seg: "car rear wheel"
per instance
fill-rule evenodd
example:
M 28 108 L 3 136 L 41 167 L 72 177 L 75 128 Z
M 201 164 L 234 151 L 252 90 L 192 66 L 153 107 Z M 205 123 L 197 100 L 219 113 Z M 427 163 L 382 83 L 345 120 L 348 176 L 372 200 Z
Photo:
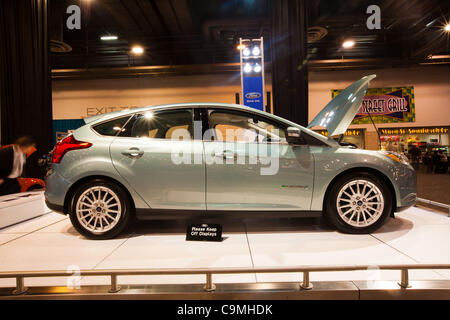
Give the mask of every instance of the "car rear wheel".
M 131 211 L 130 202 L 126 193 L 117 185 L 108 181 L 97 179 L 80 186 L 75 193 L 72 204 L 72 209 L 70 213 L 70 218 L 72 223 L 76 230 L 87 238 L 100 240 L 113 238 L 121 233 L 127 225 L 130 219 Z
M 376 176 L 365 172 L 360 172 L 347 175 L 341 178 L 333 185 L 327 198 L 326 209 L 326 215 L 330 223 L 340 231 L 347 233 L 353 233 L 357 234 L 370 233 L 378 229 L 391 214 L 393 209 L 392 202 L 392 196 L 388 187 L 384 181 Z

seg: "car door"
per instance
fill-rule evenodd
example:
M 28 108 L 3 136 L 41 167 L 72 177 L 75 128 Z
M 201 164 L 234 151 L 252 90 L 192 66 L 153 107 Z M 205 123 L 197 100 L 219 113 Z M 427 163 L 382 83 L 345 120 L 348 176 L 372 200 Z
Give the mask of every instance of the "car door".
M 216 108 L 210 108 L 207 112 L 209 131 L 204 134 L 204 141 L 206 172 L 206 202 L 208 211 L 219 210 L 263 210 L 268 211 L 272 210 L 301 211 L 310 209 L 313 185 L 314 167 L 314 161 L 307 145 L 293 145 L 286 142 L 286 125 L 267 118 L 248 112 Z
M 127 124 L 117 138 L 112 142 L 110 150 L 113 163 L 119 174 L 128 181 L 138 194 L 140 194 L 152 209 L 170 209 L 205 210 L 205 166 L 203 160 L 203 146 L 202 141 L 193 139 L 193 119 L 194 113 L 191 107 L 171 110 L 151 111 L 136 114 Z

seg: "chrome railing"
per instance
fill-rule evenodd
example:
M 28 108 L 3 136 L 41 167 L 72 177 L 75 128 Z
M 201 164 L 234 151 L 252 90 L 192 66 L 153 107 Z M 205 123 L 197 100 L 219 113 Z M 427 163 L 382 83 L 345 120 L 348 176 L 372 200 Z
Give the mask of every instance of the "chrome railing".
M 450 216 L 450 205 L 445 204 L 437 202 L 434 201 L 421 198 L 417 198 L 417 202 L 419 202 L 427 204 L 432 205 L 446 209 L 449 211 L 449 218 Z
M 303 280 L 300 284 L 300 288 L 306 290 L 311 290 L 313 287 L 310 281 L 310 273 L 315 272 L 335 272 L 350 271 L 373 270 L 374 265 L 339 265 L 337 266 L 304 266 L 282 267 L 230 268 L 212 268 L 190 269 L 127 269 L 107 270 L 85 270 L 77 271 L 77 276 L 106 276 L 110 277 L 110 293 L 116 293 L 120 291 L 120 287 L 118 281 L 118 276 L 138 276 L 161 275 L 206 275 L 206 280 L 203 289 L 207 292 L 213 292 L 216 288 L 212 280 L 212 275 L 225 274 L 246 274 L 253 273 L 257 274 L 278 273 L 303 273 Z M 25 271 L 23 272 L 4 272 L 0 273 L 0 279 L 11 278 L 16 278 L 16 287 L 12 295 L 20 295 L 26 293 L 29 288 L 25 288 L 24 279 L 31 278 L 68 277 L 72 273 L 65 271 Z M 397 270 L 401 271 L 401 276 L 398 285 L 405 289 L 410 287 L 409 276 L 409 270 L 426 269 L 450 269 L 450 264 L 411 264 L 407 265 L 376 265 L 377 270 Z

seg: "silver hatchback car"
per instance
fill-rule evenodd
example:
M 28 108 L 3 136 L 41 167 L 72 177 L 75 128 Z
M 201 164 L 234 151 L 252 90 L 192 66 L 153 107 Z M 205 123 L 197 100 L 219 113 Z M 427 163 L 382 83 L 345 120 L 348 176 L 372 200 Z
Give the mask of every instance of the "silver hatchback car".
M 271 114 L 238 105 L 207 103 L 190 103 L 148 107 L 101 115 L 85 119 L 86 125 L 78 129 L 55 146 L 52 156 L 52 166 L 47 175 L 46 203 L 52 210 L 69 215 L 73 226 L 83 235 L 92 239 L 106 239 L 114 237 L 122 232 L 132 218 L 171 219 L 183 217 L 206 219 L 225 216 L 245 218 L 276 217 L 308 217 L 324 214 L 329 222 L 339 230 L 348 233 L 370 233 L 380 227 L 393 213 L 414 205 L 416 200 L 416 174 L 403 155 L 389 152 L 362 150 L 321 135 L 299 125 Z M 370 82 L 376 76 L 367 76 L 351 85 L 330 102 L 309 125 L 325 127 L 330 136 L 343 135 L 360 107 Z

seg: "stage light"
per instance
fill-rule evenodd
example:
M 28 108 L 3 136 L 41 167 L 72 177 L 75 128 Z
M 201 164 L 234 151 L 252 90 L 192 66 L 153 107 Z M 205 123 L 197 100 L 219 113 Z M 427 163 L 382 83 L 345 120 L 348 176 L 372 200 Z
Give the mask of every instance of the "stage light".
M 140 55 L 144 53 L 144 48 L 140 46 L 134 46 L 131 51 L 132 53 L 136 55 Z
M 118 37 L 113 35 L 109 35 L 107 36 L 101 36 L 101 40 L 104 41 L 108 41 L 117 40 L 118 38 Z
M 448 24 L 444 27 L 444 29 L 446 32 L 450 32 L 450 23 Z
M 240 44 L 237 46 L 237 50 L 242 50 L 246 48 L 246 46 L 242 44 Z
M 254 72 L 256 73 L 260 73 L 262 70 L 262 68 L 260 64 L 256 64 L 253 69 Z
M 348 40 L 344 42 L 342 46 L 345 48 L 350 48 L 354 46 L 355 44 L 356 43 L 352 40 Z
M 251 53 L 249 48 L 244 48 L 242 54 L 243 52 L 243 55 L 247 57 L 250 56 Z
M 250 73 L 252 70 L 252 68 L 250 64 L 248 63 L 246 63 L 244 67 L 244 72 L 246 73 Z
M 261 50 L 259 46 L 254 46 L 256 47 L 253 47 L 252 51 L 252 55 L 255 56 L 259 56 L 261 54 Z

